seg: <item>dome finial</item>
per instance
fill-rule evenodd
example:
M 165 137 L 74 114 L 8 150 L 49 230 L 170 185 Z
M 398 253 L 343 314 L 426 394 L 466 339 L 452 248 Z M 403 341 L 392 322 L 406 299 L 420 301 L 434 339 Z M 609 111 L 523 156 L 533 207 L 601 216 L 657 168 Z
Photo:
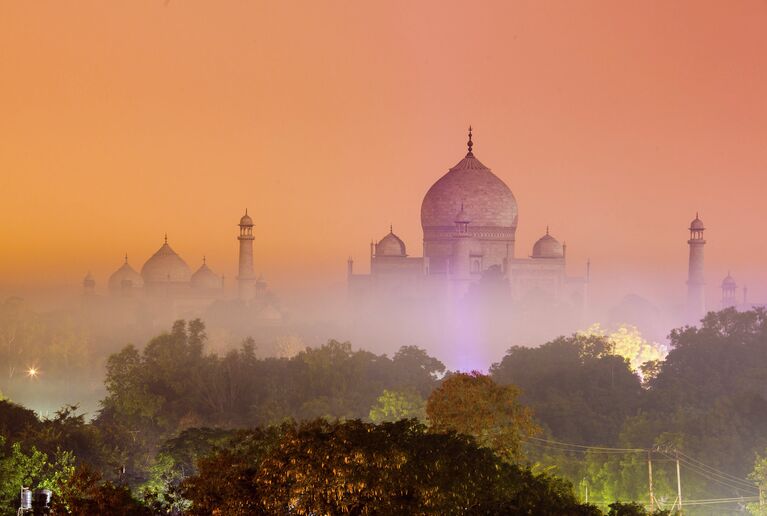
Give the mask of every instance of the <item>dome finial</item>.
M 472 128 L 470 124 L 469 128 L 468 137 L 469 138 L 467 143 L 468 149 L 467 157 L 473 157 L 472 148 L 473 148 L 472 135 Z
M 128 255 L 126 251 L 124 258 L 125 262 L 126 265 L 128 262 Z
M 393 233 L 393 226 L 394 225 L 390 224 L 390 233 Z
M 164 243 L 167 244 L 168 240 L 167 232 L 166 234 L 165 232 L 164 239 Z
M 549 235 L 549 225 L 547 225 L 546 228 L 546 235 Z
M 203 259 L 203 265 L 206 265 L 206 257 L 204 254 Z
M 245 215 L 248 215 L 248 209 L 246 206 Z

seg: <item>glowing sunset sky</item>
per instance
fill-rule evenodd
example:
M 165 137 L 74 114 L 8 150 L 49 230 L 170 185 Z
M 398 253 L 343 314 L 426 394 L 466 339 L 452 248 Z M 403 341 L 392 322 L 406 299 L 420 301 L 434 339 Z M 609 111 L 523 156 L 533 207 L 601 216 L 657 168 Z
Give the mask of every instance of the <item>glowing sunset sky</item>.
M 2 2 L 0 16 L 0 285 L 78 284 L 90 268 L 102 287 L 127 250 L 135 269 L 162 244 L 163 233 L 194 270 L 206 254 L 211 268 L 232 278 L 237 266 L 236 223 L 246 206 L 256 221 L 256 268 L 277 288 L 342 283 L 348 254 L 365 270 L 370 237 L 381 238 L 392 223 L 413 255 L 421 255 L 420 202 L 429 186 L 465 155 L 466 126 L 475 126 L 475 155 L 511 186 L 520 206 L 517 254 L 525 256 L 549 223 L 555 236 L 567 241 L 570 274 L 580 274 L 587 255 L 592 258 L 595 286 L 621 285 L 649 296 L 664 289 L 682 299 L 687 264 L 686 227 L 698 209 L 708 228 L 707 267 L 710 298 L 727 270 L 767 300 L 767 247 L 762 225 L 767 219 L 767 1 L 653 2 L 410 2 L 200 2 L 171 0 L 118 2 Z M 666 286 L 641 285 L 647 275 Z

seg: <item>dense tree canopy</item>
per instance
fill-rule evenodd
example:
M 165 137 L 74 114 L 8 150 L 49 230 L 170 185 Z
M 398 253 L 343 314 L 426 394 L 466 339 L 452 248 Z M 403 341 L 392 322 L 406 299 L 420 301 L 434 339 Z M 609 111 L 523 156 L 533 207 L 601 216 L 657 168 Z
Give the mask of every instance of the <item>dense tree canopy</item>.
M 533 420 L 532 412 L 518 402 L 519 389 L 510 385 L 497 385 L 489 376 L 476 372 L 470 374 L 459 373 L 449 376 L 429 397 L 426 410 L 431 429 L 438 432 L 446 432 L 453 431 L 474 437 L 479 445 L 492 449 L 501 457 L 509 461 L 519 461 L 522 457 L 522 439 L 527 436 L 537 434 L 539 429 Z
M 356 420 L 332 423 L 321 419 L 299 425 L 285 424 L 276 435 L 258 431 L 238 441 L 247 444 L 225 449 L 202 461 L 200 474 L 184 481 L 184 492 L 192 501 L 190 514 L 211 514 L 217 510 L 224 514 L 400 514 L 427 515 L 478 514 L 599 515 L 595 508 L 579 504 L 567 485 L 544 474 L 533 474 L 528 470 L 503 462 L 488 449 L 478 447 L 470 437 L 451 433 L 432 433 L 414 419 L 375 425 Z
M 617 443 L 623 423 L 627 417 L 635 415 L 641 403 L 642 389 L 639 377 L 632 372 L 625 358 L 614 355 L 612 345 L 606 337 L 597 335 L 576 335 L 568 338 L 562 337 L 536 348 L 512 347 L 502 361 L 491 368 L 492 378 L 501 385 L 513 384 L 521 390 L 520 402 L 531 407 L 544 429 L 561 440 L 580 444 L 609 445 Z
M 223 354 L 208 353 L 203 323 L 181 321 L 143 347 L 127 346 L 106 361 L 106 396 L 96 420 L 87 421 L 78 407 L 67 406 L 44 419 L 10 400 L 0 400 L 0 513 L 15 514 L 20 484 L 55 489 L 59 513 L 183 513 L 267 514 L 292 506 L 298 513 L 348 511 L 354 513 L 403 511 L 416 514 L 483 513 L 560 514 L 564 503 L 570 514 L 597 514 L 595 509 L 578 505 L 571 488 L 554 476 L 570 481 L 582 501 L 585 496 L 611 514 L 641 514 L 648 498 L 648 458 L 653 458 L 654 496 L 668 507 L 676 495 L 675 457 L 679 454 L 685 500 L 731 498 L 760 515 L 757 484 L 766 487 L 764 451 L 767 445 L 767 315 L 763 309 L 743 313 L 728 310 L 708 315 L 699 326 L 672 331 L 668 356 L 641 364 L 647 346 L 631 332 L 618 335 L 623 352 L 611 334 L 596 331 L 560 338 L 534 349 L 515 347 L 487 375 L 447 372 L 438 360 L 417 347 L 403 347 L 392 357 L 355 350 L 350 344 L 335 341 L 282 358 L 258 358 L 252 339 Z M 686 514 L 719 515 L 737 504 L 709 506 L 705 502 L 686 509 Z M 523 452 L 533 469 L 517 465 Z
M 403 347 L 392 358 L 352 349 L 351 344 L 332 341 L 318 348 L 308 348 L 290 358 L 257 359 L 252 341 L 246 340 L 241 347 L 222 356 L 205 353 L 206 334 L 203 323 L 177 321 L 170 332 L 152 339 L 143 350 L 129 346 L 108 358 L 106 381 L 107 395 L 96 424 L 108 448 L 112 451 L 109 461 L 113 471 L 127 471 L 127 477 L 134 486 L 146 481 L 153 460 L 163 441 L 188 428 L 211 426 L 231 428 L 276 424 L 289 419 L 338 418 L 367 418 L 372 407 L 384 392 L 409 392 L 416 396 L 427 396 L 437 383 L 437 376 L 444 371 L 444 365 L 417 347 Z

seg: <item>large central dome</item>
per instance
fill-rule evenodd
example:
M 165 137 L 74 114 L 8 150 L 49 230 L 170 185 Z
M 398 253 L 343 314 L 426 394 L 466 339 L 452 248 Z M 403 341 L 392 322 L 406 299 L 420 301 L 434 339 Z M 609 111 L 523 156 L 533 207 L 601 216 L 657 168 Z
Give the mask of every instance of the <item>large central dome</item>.
M 517 226 L 517 203 L 513 194 L 506 184 L 470 153 L 431 186 L 423 200 L 421 210 L 421 223 L 424 230 L 431 228 L 453 228 L 456 215 L 464 204 L 472 228 L 512 228 Z
M 186 283 L 190 281 L 191 275 L 191 271 L 186 263 L 168 244 L 166 240 L 162 247 L 151 257 L 147 261 L 142 268 L 141 273 L 145 284 L 170 283 Z
M 424 197 L 421 208 L 421 221 L 424 238 L 424 257 L 428 259 L 427 266 L 430 274 L 448 273 L 456 235 L 457 222 L 463 223 L 466 233 L 479 244 L 478 255 L 481 259 L 480 267 L 482 271 L 495 266 L 504 267 L 513 258 L 518 211 L 516 199 L 506 184 L 479 161 L 473 154 L 470 128 L 467 154 L 462 160 L 432 185 Z

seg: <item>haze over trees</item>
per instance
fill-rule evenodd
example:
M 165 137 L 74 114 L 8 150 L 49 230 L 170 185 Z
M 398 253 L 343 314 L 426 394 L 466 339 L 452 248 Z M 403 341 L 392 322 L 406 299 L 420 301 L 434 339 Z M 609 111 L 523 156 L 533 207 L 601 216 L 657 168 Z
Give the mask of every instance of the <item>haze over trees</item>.
M 98 416 L 88 422 L 77 407 L 65 407 L 46 419 L 8 400 L 0 401 L 0 506 L 13 515 L 20 484 L 53 488 L 60 511 L 74 513 L 122 512 L 129 514 L 176 512 L 207 515 L 216 508 L 230 514 L 271 514 L 290 503 L 298 513 L 357 511 L 424 514 L 532 512 L 538 514 L 642 514 L 632 502 L 649 506 L 647 458 L 653 459 L 654 497 L 668 509 L 676 495 L 675 457 L 680 457 L 684 500 L 730 500 L 728 504 L 688 506 L 688 514 L 722 514 L 741 505 L 760 515 L 759 486 L 766 487 L 764 457 L 767 453 L 767 318 L 764 309 L 741 313 L 727 310 L 707 315 L 700 326 L 674 330 L 668 355 L 662 361 L 634 345 L 653 367 L 631 361 L 610 336 L 596 330 L 556 339 L 537 348 L 512 347 L 488 374 L 447 372 L 441 362 L 417 347 L 403 347 L 392 357 L 370 353 L 337 341 L 284 358 L 258 358 L 252 339 L 223 355 L 207 352 L 205 328 L 201 321 L 179 322 L 141 348 L 129 345 L 106 359 L 105 395 Z M 618 337 L 636 341 L 631 332 Z

